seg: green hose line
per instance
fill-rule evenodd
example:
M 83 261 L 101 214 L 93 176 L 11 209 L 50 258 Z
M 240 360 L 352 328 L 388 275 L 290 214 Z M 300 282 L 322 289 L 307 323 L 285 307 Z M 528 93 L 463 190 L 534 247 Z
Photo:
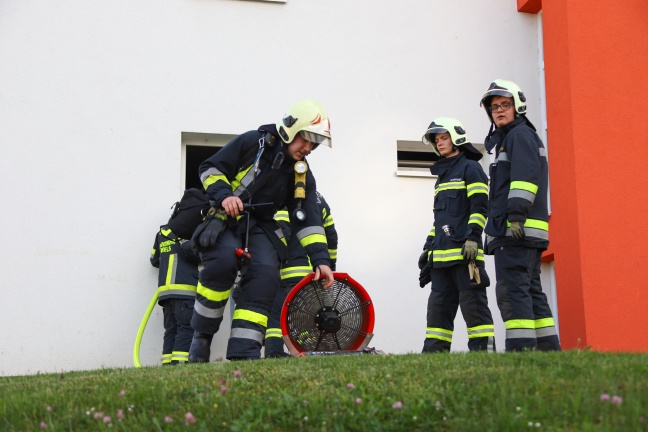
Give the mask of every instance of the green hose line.
M 157 302 L 159 295 L 159 288 L 154 294 L 150 302 L 143 318 L 140 324 L 136 338 L 133 351 L 133 363 L 136 368 L 141 368 L 140 357 L 140 350 L 141 340 L 147 324 L 151 314 Z

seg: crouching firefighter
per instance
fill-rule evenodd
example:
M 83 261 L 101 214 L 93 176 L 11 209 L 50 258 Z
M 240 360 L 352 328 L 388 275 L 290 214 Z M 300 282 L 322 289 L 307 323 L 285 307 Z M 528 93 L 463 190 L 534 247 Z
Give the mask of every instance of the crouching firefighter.
M 330 122 L 322 106 L 307 98 L 294 104 L 277 124 L 264 125 L 237 137 L 199 166 L 199 173 L 203 186 L 210 200 L 219 211 L 212 212 L 195 231 L 192 241 L 200 254 L 204 267 L 200 274 L 192 322 L 194 333 L 189 355 L 189 362 L 209 362 L 212 337 L 219 330 L 226 305 L 242 259 L 241 294 L 236 303 L 226 355 L 228 360 L 258 359 L 266 331 L 268 319 L 280 282 L 280 262 L 286 258 L 287 246 L 281 230 L 272 216 L 286 205 L 295 234 L 308 253 L 317 279 L 324 279 L 322 285 L 329 289 L 334 282 L 325 235 L 317 205 L 316 184 L 311 169 L 306 169 L 304 198 L 294 197 L 295 179 L 307 164 L 305 157 L 321 144 L 331 147 Z
M 424 353 L 450 351 L 456 314 L 460 305 L 468 333 L 468 347 L 470 351 L 495 351 L 493 319 L 488 304 L 486 290 L 490 283 L 484 268 L 484 256 L 481 237 L 486 220 L 488 193 L 486 176 L 478 161 L 483 155 L 472 146 L 461 123 L 457 119 L 441 117 L 431 123 L 422 140 L 433 148 L 436 161 L 430 168 L 432 174 L 437 176 L 434 201 L 434 225 L 427 238 L 418 264 L 421 270 L 420 287 L 432 281 L 432 287 L 428 302 L 426 336 L 423 348 Z

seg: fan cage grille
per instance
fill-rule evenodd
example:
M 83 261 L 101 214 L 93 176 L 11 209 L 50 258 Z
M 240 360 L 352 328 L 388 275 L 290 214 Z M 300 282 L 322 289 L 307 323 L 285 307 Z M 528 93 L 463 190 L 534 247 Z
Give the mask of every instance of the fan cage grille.
M 350 283 L 348 279 L 335 279 L 332 288 L 324 289 L 319 281 L 311 280 L 295 293 L 294 297 L 283 306 L 287 308 L 286 320 L 288 335 L 292 343 L 301 352 L 318 351 L 356 350 L 361 347 L 368 333 L 372 332 L 373 314 L 373 308 L 366 292 L 361 291 Z M 325 308 L 335 311 L 340 320 L 340 328 L 334 334 L 318 328 L 317 315 Z

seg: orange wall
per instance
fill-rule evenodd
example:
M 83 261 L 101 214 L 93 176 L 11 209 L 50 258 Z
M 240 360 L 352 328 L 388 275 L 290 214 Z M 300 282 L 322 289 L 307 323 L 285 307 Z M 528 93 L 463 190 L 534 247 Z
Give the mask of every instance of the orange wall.
M 551 223 L 551 251 L 554 255 L 561 337 L 564 348 L 591 346 L 595 350 L 648 352 L 648 209 L 648 78 L 648 6 L 644 0 L 625 0 L 617 2 L 606 0 L 544 0 L 542 4 L 549 154 L 552 208 Z

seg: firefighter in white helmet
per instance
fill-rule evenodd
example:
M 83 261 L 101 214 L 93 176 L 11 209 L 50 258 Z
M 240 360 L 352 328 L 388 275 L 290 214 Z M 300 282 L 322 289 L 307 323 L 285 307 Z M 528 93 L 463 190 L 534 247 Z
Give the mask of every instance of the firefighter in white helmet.
M 431 173 L 437 177 L 434 200 L 434 224 L 424 245 L 424 251 L 419 260 L 421 270 L 420 285 L 424 288 L 431 280 L 432 286 L 428 302 L 426 336 L 423 348 L 424 353 L 450 351 L 455 319 L 459 306 L 467 326 L 469 351 L 495 351 L 494 325 L 487 298 L 486 289 L 490 284 L 484 268 L 484 258 L 481 235 L 486 221 L 486 212 L 488 195 L 486 175 L 478 161 L 483 155 L 471 145 L 461 121 L 453 118 L 441 117 L 432 122 L 423 137 L 423 142 L 432 146 L 437 161 L 430 167 Z
M 308 253 L 316 279 L 322 279 L 323 288 L 330 288 L 334 282 L 326 239 L 317 203 L 315 179 L 304 158 L 320 145 L 332 146 L 329 118 L 320 104 L 309 98 L 293 104 L 278 123 L 265 125 L 240 135 L 200 165 L 199 173 L 204 188 L 215 209 L 195 231 L 192 242 L 200 252 L 204 268 L 200 274 L 193 316 L 191 324 L 195 332 L 189 352 L 189 362 L 209 362 L 211 340 L 221 325 L 226 304 L 238 270 L 242 273 L 241 294 L 236 303 L 226 357 L 231 360 L 258 359 L 265 335 L 268 317 L 280 283 L 280 262 L 286 258 L 287 245 L 279 227 L 273 218 L 277 210 L 287 206 L 294 233 Z M 297 197 L 296 178 L 303 178 L 299 186 L 303 196 Z
M 536 349 L 549 351 L 561 349 L 552 313 L 541 287 L 540 270 L 542 252 L 548 247 L 548 170 L 546 150 L 535 129 L 526 116 L 526 98 L 520 87 L 512 81 L 497 79 L 491 83 L 480 101 L 491 123 L 491 128 L 486 139 L 486 147 L 489 153 L 495 148 L 495 162 L 491 165 L 488 218 L 485 229 L 486 239 L 486 253 L 495 255 L 497 301 L 506 329 L 506 351 L 519 351 Z

